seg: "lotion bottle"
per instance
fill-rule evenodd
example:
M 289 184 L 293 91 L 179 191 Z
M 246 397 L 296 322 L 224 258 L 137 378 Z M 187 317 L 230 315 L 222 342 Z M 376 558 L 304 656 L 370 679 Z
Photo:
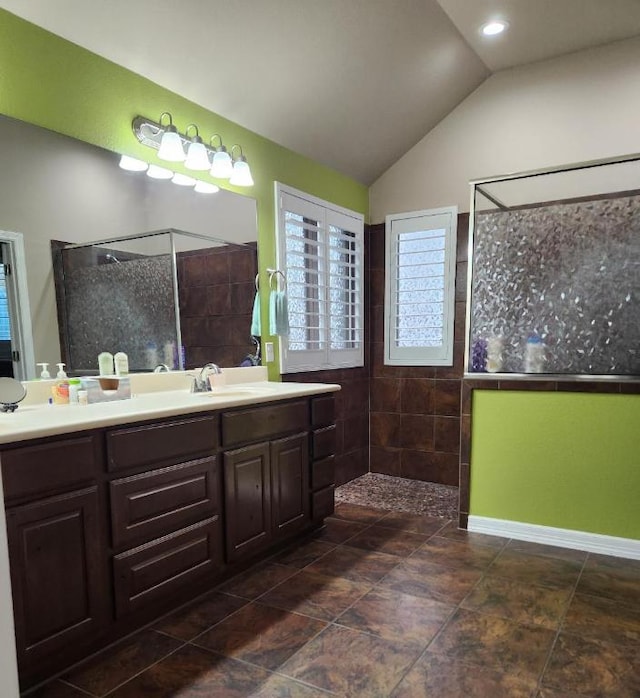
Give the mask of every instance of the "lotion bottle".
M 126 353 L 119 351 L 114 356 L 115 374 L 118 376 L 125 376 L 129 374 L 129 366 L 128 357 Z
M 98 357 L 99 373 L 102 376 L 106 376 L 113 375 L 114 371 L 114 359 L 113 355 L 109 352 L 104 351 L 100 353 Z

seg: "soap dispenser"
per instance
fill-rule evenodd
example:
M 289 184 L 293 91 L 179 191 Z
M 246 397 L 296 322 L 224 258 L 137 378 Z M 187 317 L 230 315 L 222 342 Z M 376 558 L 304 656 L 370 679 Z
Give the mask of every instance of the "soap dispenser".
M 65 379 L 67 378 L 67 374 L 64 370 L 65 364 L 63 363 L 57 363 L 58 371 L 56 377 L 58 379 Z
M 43 363 L 37 363 L 36 365 L 41 368 L 40 379 L 42 380 L 46 380 L 51 379 L 51 376 L 49 371 L 48 370 L 48 365 L 50 365 L 46 362 L 41 362 Z

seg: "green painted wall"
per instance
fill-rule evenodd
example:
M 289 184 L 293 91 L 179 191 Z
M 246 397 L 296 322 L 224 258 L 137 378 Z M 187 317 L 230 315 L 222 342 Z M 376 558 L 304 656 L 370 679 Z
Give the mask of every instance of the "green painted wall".
M 476 390 L 473 396 L 470 514 L 635 539 L 640 539 L 640 396 L 604 394 L 484 391 Z
M 235 143 L 240 143 L 251 166 L 255 184 L 250 190 L 233 188 L 224 182 L 215 182 L 224 188 L 257 198 L 258 213 L 259 264 L 261 271 L 275 263 L 274 181 L 280 181 L 317 196 L 366 215 L 368 211 L 368 188 L 355 181 L 258 135 L 72 43 L 68 42 L 0 9 L 0 113 L 47 128 L 115 152 L 127 154 L 160 164 L 153 150 L 139 144 L 131 130 L 132 119 L 139 114 L 157 120 L 162 111 L 170 111 L 178 128 L 183 131 L 187 124 L 195 122 L 205 140 L 213 133 L 220 133 L 228 148 Z M 278 375 L 273 364 L 269 370 L 273 379 Z M 267 300 L 263 297 L 263 315 Z

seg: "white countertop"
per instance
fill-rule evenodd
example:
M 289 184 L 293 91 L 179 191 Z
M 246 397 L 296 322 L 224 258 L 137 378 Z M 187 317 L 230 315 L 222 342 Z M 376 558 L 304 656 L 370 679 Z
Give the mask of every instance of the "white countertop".
M 133 397 L 129 399 L 85 405 L 51 405 L 33 400 L 25 400 L 14 413 L 0 413 L 0 445 L 9 443 L 101 427 L 124 424 L 147 420 L 250 405 L 267 403 L 280 400 L 338 391 L 341 387 L 337 384 L 319 383 L 272 382 L 265 380 L 243 381 L 242 374 L 228 373 L 227 386 L 209 392 L 192 394 L 186 387 L 175 389 L 176 382 L 185 385 L 184 373 L 174 372 L 170 374 L 155 374 L 155 378 L 132 382 Z M 161 390 L 163 381 L 174 389 Z M 255 372 L 248 377 L 267 375 Z M 232 369 L 242 371 L 252 369 Z

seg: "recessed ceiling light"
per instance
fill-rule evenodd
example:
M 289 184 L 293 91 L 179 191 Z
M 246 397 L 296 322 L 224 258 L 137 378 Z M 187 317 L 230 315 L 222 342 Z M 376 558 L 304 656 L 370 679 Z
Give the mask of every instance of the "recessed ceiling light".
M 481 28 L 481 33 L 485 36 L 494 36 L 499 34 L 503 32 L 508 26 L 507 22 L 500 20 L 494 20 L 484 24 Z

